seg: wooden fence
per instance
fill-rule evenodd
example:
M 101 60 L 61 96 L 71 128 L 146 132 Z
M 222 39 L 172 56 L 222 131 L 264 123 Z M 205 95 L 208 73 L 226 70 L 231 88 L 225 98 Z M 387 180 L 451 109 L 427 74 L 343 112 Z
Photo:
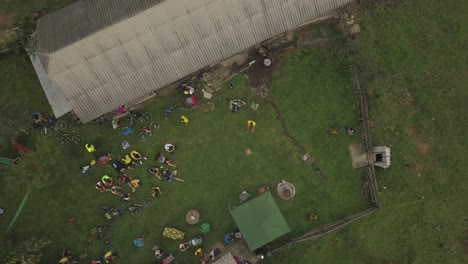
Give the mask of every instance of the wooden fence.
M 378 188 L 375 170 L 374 165 L 374 161 L 372 155 L 372 143 L 370 134 L 368 110 L 367 98 L 365 89 L 361 87 L 356 69 L 351 64 L 351 69 L 353 76 L 353 80 L 355 93 L 357 102 L 358 112 L 358 119 L 362 125 L 363 131 L 364 147 L 367 155 L 368 165 L 365 169 L 367 178 L 369 183 L 368 185 L 371 201 L 374 206 L 380 207 L 377 196 L 378 194 Z

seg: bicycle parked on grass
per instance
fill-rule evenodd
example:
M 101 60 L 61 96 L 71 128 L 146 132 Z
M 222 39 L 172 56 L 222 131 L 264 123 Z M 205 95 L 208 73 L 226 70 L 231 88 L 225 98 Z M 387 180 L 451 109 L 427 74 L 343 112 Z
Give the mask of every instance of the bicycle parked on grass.
M 132 125 L 138 121 L 142 123 L 148 122 L 152 119 L 152 115 L 150 113 L 146 112 L 143 113 L 139 112 L 130 112 L 129 115 L 130 119 L 129 124 Z
M 133 216 L 137 217 L 140 215 L 141 215 L 143 208 L 147 208 L 152 206 L 154 203 L 154 199 L 150 197 L 146 197 L 140 202 L 136 202 L 128 206 L 127 209 Z
M 52 119 L 49 119 L 45 121 L 43 128 L 41 130 L 41 135 L 45 137 L 49 137 L 52 133 L 52 130 L 59 131 L 59 130 L 62 131 L 66 129 L 67 127 L 67 123 L 64 121 L 56 121 Z
M 162 109 L 162 113 L 164 120 L 166 120 L 170 119 L 171 113 L 178 112 L 176 111 L 182 110 L 184 109 L 183 105 L 179 103 L 178 103 L 171 105 Z
M 155 131 L 159 129 L 160 125 L 159 122 L 155 121 L 153 121 L 148 125 L 141 128 L 139 133 L 138 135 L 138 139 L 141 141 L 145 141 L 149 138 L 147 137 L 151 137 Z
M 80 144 L 84 143 L 84 138 L 80 135 L 74 135 L 62 132 L 61 138 L 59 138 L 57 142 L 60 145 L 58 146 L 63 146 L 69 142 L 72 142 L 76 144 Z
M 112 242 L 112 237 L 111 232 L 112 222 L 108 222 L 103 226 L 99 226 L 92 228 L 88 234 L 88 243 L 91 244 L 96 240 L 103 244 L 105 246 L 110 246 Z

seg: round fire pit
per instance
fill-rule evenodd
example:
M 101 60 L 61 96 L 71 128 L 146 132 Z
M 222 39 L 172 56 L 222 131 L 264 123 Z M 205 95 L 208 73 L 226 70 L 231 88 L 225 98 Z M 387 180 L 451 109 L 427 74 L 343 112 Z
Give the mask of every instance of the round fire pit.
M 293 184 L 282 180 L 279 184 L 278 182 L 277 191 L 278 195 L 281 199 L 285 200 L 289 200 L 293 198 L 295 195 L 295 188 Z

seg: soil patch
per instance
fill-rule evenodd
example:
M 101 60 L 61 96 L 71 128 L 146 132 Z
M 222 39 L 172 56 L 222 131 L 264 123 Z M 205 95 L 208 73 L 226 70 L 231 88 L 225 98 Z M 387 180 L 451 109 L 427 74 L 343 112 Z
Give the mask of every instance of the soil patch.
M 419 152 L 424 155 L 428 153 L 431 146 L 430 145 L 430 144 L 422 142 L 423 141 L 416 141 L 416 144 Z
M 407 128 L 407 134 L 410 136 L 414 136 L 416 132 L 416 130 L 414 126 L 409 126 L 411 127 Z
M 416 172 L 420 173 L 424 172 L 425 168 L 425 165 L 423 163 L 419 163 L 419 162 L 415 164 L 415 168 Z
M 415 98 L 409 93 L 407 93 L 400 97 L 400 103 L 404 106 L 410 107 L 414 106 L 415 102 Z
M 15 21 L 13 16 L 4 12 L 5 11 L 0 11 L 0 28 L 9 28 L 13 26 Z
M 286 60 L 289 56 L 293 49 L 285 49 L 280 51 L 263 58 L 258 59 L 257 62 L 247 69 L 246 76 L 250 85 L 256 94 L 264 98 L 268 96 L 270 88 L 270 84 L 275 71 L 279 71 Z M 263 64 L 263 59 L 271 59 L 271 66 L 268 67 Z
M 353 143 L 349 145 L 349 149 L 352 161 L 352 165 L 354 169 L 364 167 L 368 165 L 367 155 L 362 145 L 357 143 Z

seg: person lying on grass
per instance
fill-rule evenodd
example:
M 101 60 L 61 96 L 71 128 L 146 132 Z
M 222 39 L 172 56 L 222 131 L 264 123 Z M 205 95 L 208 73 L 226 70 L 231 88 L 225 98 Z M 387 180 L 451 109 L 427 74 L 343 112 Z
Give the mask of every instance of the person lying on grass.
M 142 185 L 142 184 L 141 180 L 137 179 L 131 179 L 129 183 L 130 187 L 132 188 L 132 192 L 135 192 L 135 189 L 141 187 Z
M 123 172 L 126 168 L 126 167 L 122 162 L 118 161 L 113 161 L 110 166 L 113 168 L 119 173 Z
M 121 196 L 121 201 L 126 202 L 131 200 L 132 198 L 132 194 L 130 193 L 127 193 L 119 195 Z
M 133 170 L 132 164 L 135 165 L 136 165 L 136 164 L 129 155 L 125 155 L 122 159 L 121 157 L 122 162 L 124 163 L 127 168 L 128 169 Z
M 149 170 L 150 172 L 150 173 L 156 176 L 160 176 L 160 172 L 159 168 L 153 167 Z
M 160 195 L 162 192 L 160 188 L 161 187 L 159 187 L 155 186 L 157 187 L 152 187 L 151 190 L 151 196 L 154 198 Z
M 134 159 L 132 160 L 139 161 L 140 164 L 143 164 L 142 159 L 146 159 L 145 160 L 148 158 L 142 156 L 140 153 L 135 150 L 133 150 L 130 154 L 130 156 Z
M 177 170 L 171 171 L 167 169 L 166 169 L 162 171 L 161 176 L 157 175 L 155 176 L 159 177 L 157 178 L 163 181 L 171 181 L 175 180 L 177 181 L 184 182 L 184 180 L 176 177 L 177 173 Z
M 115 185 L 111 187 L 111 192 L 112 194 L 120 196 L 123 190 L 123 188 L 119 186 Z
M 107 187 L 101 182 L 103 181 L 98 181 L 100 182 L 97 182 L 95 187 L 96 187 L 97 190 L 101 192 L 105 192 L 108 191 Z
M 135 189 L 132 184 L 131 181 L 133 180 L 132 177 L 130 177 L 125 174 L 120 174 L 118 178 L 120 182 L 123 182 L 127 184 L 132 190 Z
M 176 168 L 176 165 L 172 164 L 173 160 L 170 160 L 165 157 L 162 153 L 157 153 L 155 157 L 156 161 L 160 163 L 167 164 L 169 166 Z
M 175 149 L 175 145 L 168 143 L 166 143 L 164 147 L 167 152 L 173 154 L 173 153 Z

